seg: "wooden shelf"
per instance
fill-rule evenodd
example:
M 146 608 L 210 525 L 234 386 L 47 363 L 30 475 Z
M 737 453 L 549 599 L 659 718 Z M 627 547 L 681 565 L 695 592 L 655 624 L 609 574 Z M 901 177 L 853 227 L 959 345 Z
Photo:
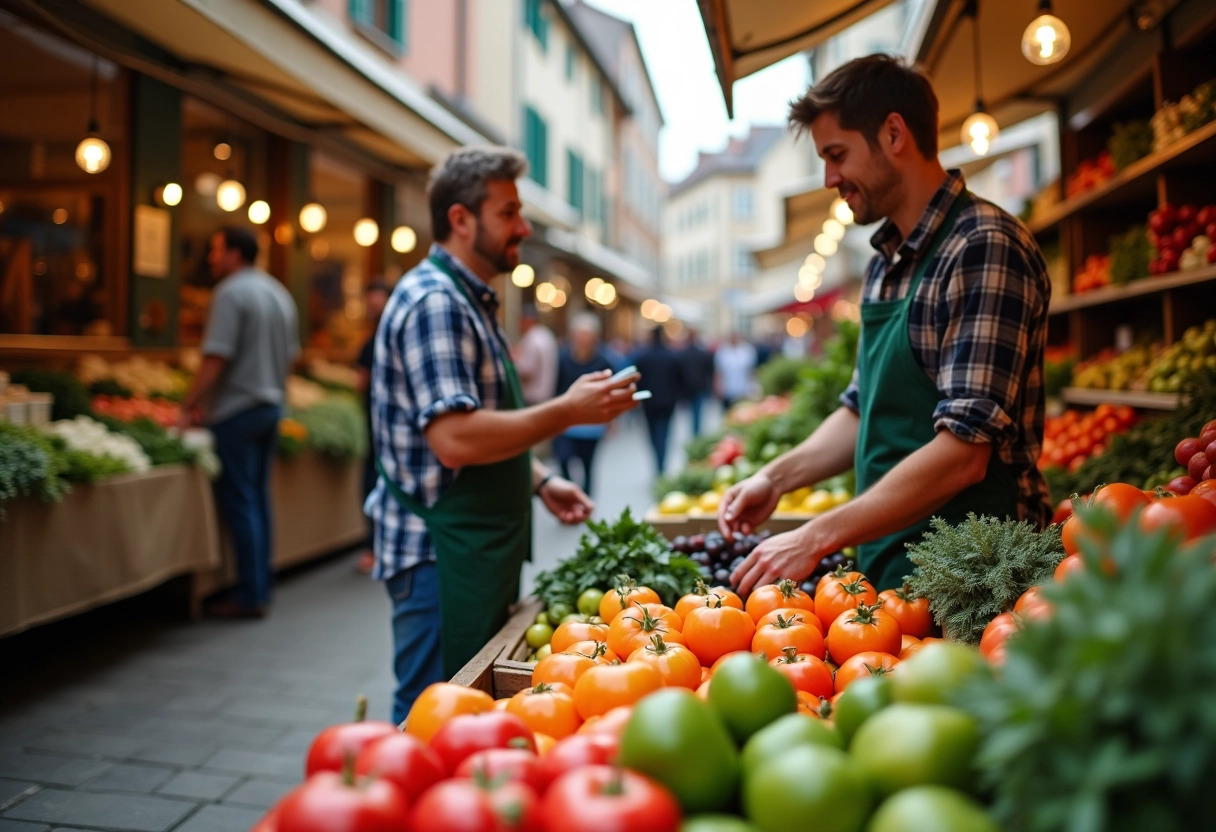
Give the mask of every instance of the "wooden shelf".
M 1128 206 L 1139 202 L 1156 203 L 1157 186 L 1153 174 L 1166 170 L 1216 162 L 1216 120 L 1189 134 L 1162 151 L 1151 154 L 1133 163 L 1096 188 L 1056 204 L 1027 224 L 1031 232 L 1037 234 L 1054 229 L 1063 220 L 1078 212 L 1088 208 L 1108 208 Z
M 1068 404 L 1087 406 L 1096 406 L 1101 404 L 1124 405 L 1141 409 L 1168 410 L 1175 410 L 1179 403 L 1179 394 L 1156 393 L 1141 391 L 1122 391 L 1068 387 L 1061 391 L 1060 398 Z
M 1075 310 L 1115 303 L 1138 297 L 1156 294 L 1173 289 L 1216 281 L 1216 265 L 1209 265 L 1199 269 L 1148 277 L 1119 286 L 1109 286 L 1077 294 L 1070 294 L 1052 298 L 1049 314 L 1061 314 Z

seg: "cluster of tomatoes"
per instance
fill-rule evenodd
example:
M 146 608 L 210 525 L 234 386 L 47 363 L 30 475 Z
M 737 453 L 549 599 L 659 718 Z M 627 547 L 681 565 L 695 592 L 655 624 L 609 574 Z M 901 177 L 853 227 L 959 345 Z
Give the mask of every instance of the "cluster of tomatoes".
M 653 590 L 627 582 L 604 596 L 599 613 L 608 624 L 565 622 L 552 634 L 552 653 L 535 664 L 530 687 L 497 702 L 481 691 L 447 683 L 432 685 L 418 698 L 401 730 L 386 722 L 359 721 L 326 729 L 314 742 L 306 764 L 307 781 L 284 798 L 260 824 L 256 832 L 334 832 L 338 830 L 517 830 L 586 832 L 632 828 L 676 831 L 682 815 L 719 798 L 708 774 L 689 787 L 703 796 L 692 799 L 661 775 L 692 766 L 692 759 L 642 775 L 653 729 L 633 729 L 644 736 L 630 744 L 622 738 L 640 703 L 662 690 L 680 690 L 697 708 L 715 708 L 726 725 L 752 724 L 739 741 L 785 713 L 829 726 L 838 697 L 859 679 L 886 674 L 931 641 L 932 623 L 926 599 L 912 599 L 904 589 L 878 592 L 861 573 L 839 569 L 822 579 L 813 598 L 788 579 L 756 589 L 745 601 L 729 589 L 700 587 L 667 608 Z M 711 769 L 733 765 L 739 749 L 727 741 L 729 749 Z
M 1075 471 L 1084 461 L 1105 451 L 1111 437 L 1125 432 L 1135 423 L 1136 417 L 1133 409 L 1124 405 L 1100 404 L 1092 411 L 1085 413 L 1072 409 L 1045 421 L 1043 442 L 1039 460 L 1040 468 L 1053 466 Z
M 93 396 L 91 407 L 99 415 L 110 416 L 125 422 L 130 422 L 146 418 L 163 427 L 171 427 L 177 424 L 180 414 L 180 405 L 167 399 L 159 398 L 128 397 L 104 395 Z

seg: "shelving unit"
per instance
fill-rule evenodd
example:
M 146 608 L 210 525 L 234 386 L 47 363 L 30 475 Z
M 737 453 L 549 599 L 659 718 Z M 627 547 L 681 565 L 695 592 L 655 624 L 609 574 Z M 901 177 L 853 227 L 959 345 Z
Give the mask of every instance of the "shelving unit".
M 1101 404 L 1126 405 L 1134 408 L 1166 411 L 1176 409 L 1180 398 L 1177 394 L 1155 393 L 1144 391 L 1116 391 L 1101 389 L 1092 389 L 1068 387 L 1061 392 L 1060 399 L 1072 405 L 1095 407 Z
M 1206 283 L 1213 283 L 1212 313 L 1216 316 L 1216 263 L 1201 269 L 1149 277 L 1120 286 L 1111 286 L 1082 293 L 1053 298 L 1049 313 L 1053 315 L 1116 303 L 1146 296 L 1164 293 L 1176 289 L 1196 286 Z

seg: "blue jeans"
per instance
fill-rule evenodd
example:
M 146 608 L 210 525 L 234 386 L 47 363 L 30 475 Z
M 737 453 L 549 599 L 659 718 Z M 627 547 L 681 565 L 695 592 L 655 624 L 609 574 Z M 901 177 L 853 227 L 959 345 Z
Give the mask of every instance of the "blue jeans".
M 218 510 L 228 526 L 232 539 L 238 566 L 238 583 L 232 593 L 232 600 L 247 608 L 265 607 L 270 602 L 273 574 L 271 561 L 272 545 L 272 520 L 269 502 L 269 472 L 277 441 L 277 428 L 282 409 L 276 405 L 262 405 L 243 412 L 210 426 L 215 439 L 215 450 L 223 469 L 214 489 Z
M 429 684 L 444 681 L 438 572 L 434 562 L 424 562 L 396 574 L 385 582 L 393 606 L 392 621 L 394 648 L 394 669 L 397 682 L 393 706 L 393 722 L 399 725 L 404 721 L 415 699 Z M 469 614 L 478 614 L 470 609 Z
M 673 409 L 666 409 L 656 412 L 645 412 L 649 436 L 656 465 L 656 471 L 659 476 L 664 474 L 669 431 L 673 413 Z
M 690 398 L 688 402 L 689 411 L 691 419 L 691 436 L 696 437 L 701 435 L 702 419 L 702 411 L 708 396 L 703 393 L 697 393 Z

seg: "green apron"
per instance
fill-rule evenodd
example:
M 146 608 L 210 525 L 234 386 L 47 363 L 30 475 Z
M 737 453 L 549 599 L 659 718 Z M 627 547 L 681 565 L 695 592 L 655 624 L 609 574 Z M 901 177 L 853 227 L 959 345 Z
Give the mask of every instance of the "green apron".
M 855 453 L 856 486 L 859 493 L 872 485 L 907 456 L 932 441 L 935 435 L 933 413 L 943 396 L 915 358 L 909 335 L 909 312 L 913 298 L 937 250 L 953 228 L 962 210 L 972 201 L 969 192 L 959 195 L 921 256 L 906 295 L 900 300 L 866 302 L 861 305 L 862 330 L 858 356 L 860 427 Z M 1012 473 L 993 448 L 984 480 L 961 491 L 934 514 L 955 525 L 968 514 L 1017 517 L 1017 485 Z M 916 543 L 929 528 L 929 517 L 905 529 L 858 547 L 858 566 L 878 589 L 899 587 L 915 567 L 907 557 L 905 544 Z
M 445 678 L 452 678 L 507 622 L 509 607 L 519 598 L 521 565 L 530 558 L 532 541 L 531 452 L 492 464 L 464 466 L 431 508 L 404 492 L 385 473 L 379 458 L 376 466 L 391 495 L 405 508 L 425 521 L 435 553 L 440 589 L 441 639 Z M 505 410 L 524 407 L 519 379 L 506 344 L 493 321 L 489 322 L 507 378 Z M 460 279 L 445 262 L 433 256 L 428 259 L 451 279 L 476 312 L 479 308 Z

